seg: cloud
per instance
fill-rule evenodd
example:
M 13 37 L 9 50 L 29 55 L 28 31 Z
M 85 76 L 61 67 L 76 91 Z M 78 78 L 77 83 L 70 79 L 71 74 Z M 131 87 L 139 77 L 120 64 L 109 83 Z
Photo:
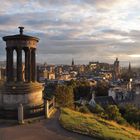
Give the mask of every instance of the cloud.
M 95 60 L 104 61 L 108 62 L 113 63 L 115 57 L 119 57 L 124 65 L 131 59 L 136 60 L 138 66 L 138 60 L 132 56 L 136 54 L 139 55 L 140 49 L 139 50 L 140 42 L 139 38 L 140 34 L 140 27 L 139 12 L 140 8 L 138 0 L 129 0 L 125 1 L 119 0 L 57 0 L 46 0 L 48 1 L 38 0 L 35 1 L 31 0 L 18 0 L 20 1 L 12 0 L 1 0 L 0 11 L 0 38 L 6 35 L 17 34 L 18 32 L 17 26 L 25 26 L 24 33 L 27 34 L 39 37 L 40 41 L 38 45 L 37 57 L 37 61 L 41 62 L 43 61 L 47 61 L 51 63 L 70 63 L 72 58 L 76 59 L 78 63 L 88 63 L 88 61 Z M 1 47 L 0 59 L 5 59 L 4 52 L 4 47 Z M 6 44 L 0 39 L 0 45 L 3 46 Z

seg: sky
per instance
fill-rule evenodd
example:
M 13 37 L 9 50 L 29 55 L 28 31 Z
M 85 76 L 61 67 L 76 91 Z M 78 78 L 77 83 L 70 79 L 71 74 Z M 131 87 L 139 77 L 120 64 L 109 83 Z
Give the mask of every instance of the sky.
M 5 54 L 5 43 L 2 39 L 3 36 L 16 34 L 19 32 L 17 26 L 25 26 L 24 34 L 35 36 L 39 38 L 40 40 L 37 47 L 37 62 L 46 62 L 49 64 L 71 64 L 72 58 L 74 59 L 76 64 L 86 64 L 90 61 L 96 61 L 113 63 L 117 56 L 118 57 L 122 66 L 128 66 L 129 62 L 134 66 L 140 67 L 140 0 L 17 0 L 0 0 L 0 43 L 0 60 L 2 61 L 6 59 Z

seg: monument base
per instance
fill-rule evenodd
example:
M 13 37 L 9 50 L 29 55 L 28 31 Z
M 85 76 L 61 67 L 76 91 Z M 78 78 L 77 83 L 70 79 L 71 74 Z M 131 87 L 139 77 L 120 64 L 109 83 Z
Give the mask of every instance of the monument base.
M 24 118 L 39 117 L 41 114 L 41 117 L 44 113 L 44 109 L 43 94 L 42 95 L 43 88 L 42 84 L 35 82 L 37 83 L 23 83 L 25 82 L 18 83 L 12 82 L 10 83 L 6 83 L 4 84 L 0 94 L 1 98 L 0 97 L 1 101 L 0 108 L 1 112 L 0 114 L 2 118 L 13 119 L 17 119 L 18 115 L 18 108 L 19 104 L 22 104 L 23 106 Z

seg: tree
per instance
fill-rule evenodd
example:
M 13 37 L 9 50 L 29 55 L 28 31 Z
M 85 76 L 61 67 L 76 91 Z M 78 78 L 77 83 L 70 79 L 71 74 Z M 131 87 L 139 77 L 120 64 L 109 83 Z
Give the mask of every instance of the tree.
M 77 81 L 76 81 L 72 79 L 72 80 L 69 81 L 68 85 L 74 87 L 72 88 L 76 87 L 77 83 Z
M 122 116 L 126 119 L 128 123 L 129 123 L 135 127 L 139 129 L 140 129 L 140 113 L 139 109 L 132 105 L 127 105 L 125 106 L 120 108 Z
M 105 111 L 107 114 L 108 115 L 108 119 L 113 120 L 121 124 L 126 123 L 125 119 L 122 117 L 120 111 L 119 113 L 119 108 L 115 105 L 109 105 L 105 110 Z
M 73 108 L 74 98 L 73 92 L 73 88 L 71 86 L 63 85 L 58 85 L 56 88 L 56 101 L 60 107 L 66 107 Z
M 89 109 L 91 113 L 94 113 L 105 119 L 109 118 L 108 117 L 108 115 L 106 114 L 104 109 L 98 104 L 97 104 L 94 106 L 88 105 L 88 109 Z
M 98 81 L 98 83 L 96 89 L 96 96 L 108 96 L 108 94 L 109 84 L 105 81 Z
M 91 94 L 90 89 L 91 89 L 89 81 L 83 80 L 81 81 L 76 81 L 76 86 L 74 88 L 74 96 L 75 100 L 79 100 L 80 98 L 87 99 L 85 100 L 91 99 Z
M 81 106 L 79 109 L 79 112 L 87 114 L 90 113 L 90 112 L 87 106 L 83 105 L 85 106 Z

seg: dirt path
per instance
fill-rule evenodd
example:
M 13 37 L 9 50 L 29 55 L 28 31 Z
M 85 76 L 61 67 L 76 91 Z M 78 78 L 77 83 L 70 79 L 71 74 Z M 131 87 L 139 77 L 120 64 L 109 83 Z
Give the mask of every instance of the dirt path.
M 94 139 L 89 137 L 78 134 L 71 132 L 68 131 L 62 128 L 59 124 L 58 117 L 59 119 L 59 112 L 57 111 L 54 116 L 50 119 L 46 120 L 42 120 L 42 121 L 30 124 L 23 125 L 9 126 L 4 124 L 0 124 L 0 140 L 94 140 Z

